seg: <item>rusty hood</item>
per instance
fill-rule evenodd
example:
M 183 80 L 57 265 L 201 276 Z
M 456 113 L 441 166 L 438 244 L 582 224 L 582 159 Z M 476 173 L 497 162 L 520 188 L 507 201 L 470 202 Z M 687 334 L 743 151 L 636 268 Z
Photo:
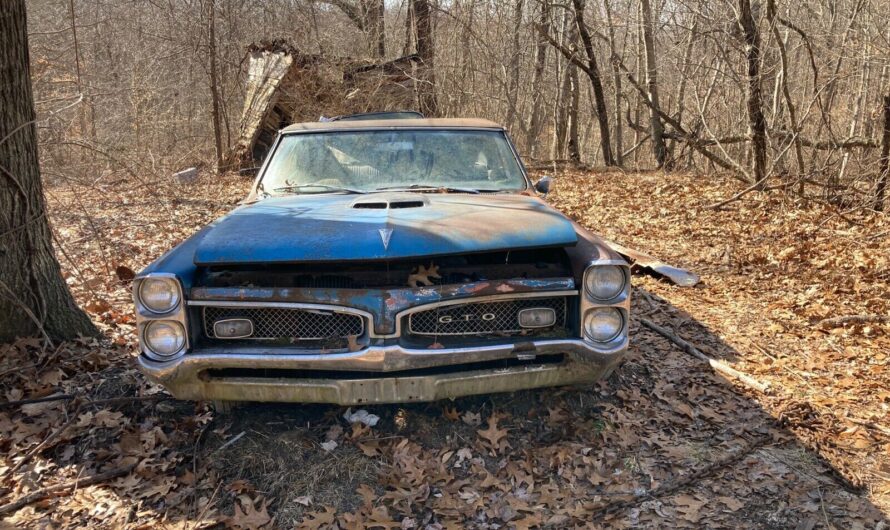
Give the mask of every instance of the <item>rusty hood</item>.
M 197 245 L 193 262 L 198 265 L 321 261 L 382 260 L 514 249 L 575 245 L 578 239 L 570 221 L 538 198 L 513 194 L 373 193 L 362 195 L 329 194 L 321 195 L 300 195 L 270 198 L 239 208 L 215 222 Z

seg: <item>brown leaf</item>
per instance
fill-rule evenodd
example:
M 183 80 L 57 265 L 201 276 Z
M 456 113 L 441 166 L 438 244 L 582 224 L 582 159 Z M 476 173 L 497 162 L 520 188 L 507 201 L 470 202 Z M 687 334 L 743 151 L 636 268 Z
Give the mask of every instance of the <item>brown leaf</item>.
M 488 428 L 477 430 L 478 435 L 486 441 L 491 449 L 499 453 L 504 447 L 506 441 L 507 431 L 504 429 L 500 429 L 497 427 L 498 415 L 493 413 L 488 420 Z
M 115 270 L 116 275 L 119 280 L 124 283 L 132 281 L 135 277 L 135 272 L 128 267 L 122 265 L 118 265 Z
M 460 415 L 456 407 L 443 407 L 443 416 L 450 421 L 457 421 L 460 419 Z
M 409 287 L 429 286 L 433 285 L 432 279 L 440 279 L 441 277 L 438 273 L 439 266 L 432 264 L 427 269 L 424 265 L 420 265 L 417 269 L 417 272 L 410 274 L 407 281 Z
M 256 501 L 252 501 L 247 495 L 240 495 L 235 505 L 235 514 L 226 521 L 232 527 L 241 530 L 256 530 L 266 526 L 270 523 L 272 519 L 267 510 L 267 504 L 265 498 L 259 497 Z M 259 508 L 256 507 L 256 502 L 259 502 Z

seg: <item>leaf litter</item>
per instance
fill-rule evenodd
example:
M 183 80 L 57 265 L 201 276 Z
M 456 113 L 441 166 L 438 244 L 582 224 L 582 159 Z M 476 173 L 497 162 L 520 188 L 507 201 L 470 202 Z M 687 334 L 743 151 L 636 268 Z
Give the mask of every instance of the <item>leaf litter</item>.
M 129 288 L 133 273 L 239 201 L 250 184 L 236 177 L 206 178 L 183 190 L 161 188 L 149 198 L 143 190 L 109 186 L 101 190 L 60 187 L 47 190 L 65 278 L 104 334 L 100 340 L 84 339 L 51 347 L 31 338 L 0 347 L 0 438 L 0 506 L 53 490 L 30 504 L 3 512 L 4 522 L 26 527 L 83 528 L 565 528 L 569 527 L 874 528 L 890 515 L 889 340 L 886 320 L 868 318 L 821 322 L 849 315 L 888 315 L 888 249 L 886 220 L 855 213 L 837 214 L 833 207 L 816 203 L 802 205 L 781 194 L 753 194 L 719 213 L 702 208 L 727 195 L 727 181 L 683 174 L 559 173 L 550 201 L 583 224 L 616 241 L 702 274 L 703 284 L 686 290 L 649 277 L 635 277 L 634 316 L 649 318 L 710 356 L 768 383 L 777 391 L 765 396 L 729 381 L 634 320 L 629 359 L 609 379 L 590 386 L 466 398 L 443 403 L 369 407 L 365 412 L 380 418 L 372 427 L 358 421 L 343 427 L 341 407 L 279 404 L 250 405 L 222 417 L 200 403 L 177 402 L 140 376 L 134 366 L 135 338 Z M 88 479 L 116 473 L 123 475 L 93 483 Z M 74 207 L 78 193 L 86 208 Z

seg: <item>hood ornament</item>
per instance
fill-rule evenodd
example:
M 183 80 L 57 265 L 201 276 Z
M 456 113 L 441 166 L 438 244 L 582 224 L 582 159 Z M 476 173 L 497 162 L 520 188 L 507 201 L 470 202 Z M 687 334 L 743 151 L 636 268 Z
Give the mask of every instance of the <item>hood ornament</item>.
M 388 228 L 383 228 L 378 230 L 385 250 L 387 250 L 391 237 L 393 230 Z

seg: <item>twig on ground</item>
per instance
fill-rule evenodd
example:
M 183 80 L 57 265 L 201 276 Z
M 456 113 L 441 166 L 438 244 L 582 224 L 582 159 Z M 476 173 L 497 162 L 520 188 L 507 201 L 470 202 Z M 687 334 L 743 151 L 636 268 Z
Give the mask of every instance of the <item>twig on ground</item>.
M 9 478 L 14 476 L 16 472 L 36 455 L 49 445 L 48 444 L 57 438 L 72 425 L 78 418 L 82 407 L 78 407 L 71 415 L 68 421 L 55 431 L 48 436 L 39 444 L 30 451 L 10 469 L 4 478 Z
M 861 324 L 884 323 L 890 321 L 890 317 L 878 315 L 848 315 L 844 316 L 836 317 L 825 319 L 819 322 L 819 326 L 823 328 L 835 328 L 843 326 L 847 324 Z
M 659 326 L 650 320 L 644 318 L 639 320 L 644 326 L 649 328 L 668 339 L 687 353 L 707 363 L 716 371 L 736 379 L 749 387 L 764 393 L 769 393 L 769 383 L 763 383 L 746 374 L 734 369 L 719 361 L 707 356 L 690 343 L 686 341 L 667 329 Z
M 765 445 L 773 439 L 770 435 L 764 435 L 755 439 L 744 448 L 685 476 L 675 482 L 667 483 L 641 496 L 631 499 L 608 503 L 596 510 L 593 516 L 601 516 L 619 511 L 649 500 L 660 498 L 674 493 L 725 467 L 732 465 L 741 460 L 754 451 Z
M 54 394 L 56 395 L 46 396 L 41 398 L 23 399 L 25 400 L 12 401 L 4 403 L 0 403 L 0 410 L 24 405 L 42 403 L 57 401 L 68 401 L 76 398 L 76 395 L 66 394 Z
M 93 476 L 39 489 L 24 496 L 17 500 L 7 504 L 0 506 L 0 515 L 14 512 L 30 504 L 54 496 L 62 496 L 71 493 L 65 490 L 73 490 L 76 488 L 94 485 L 129 474 L 136 467 L 135 463 L 124 467 L 101 473 Z
M 219 447 L 212 452 L 211 454 L 215 453 L 224 449 L 232 445 L 242 438 L 246 433 L 246 431 L 242 431 L 242 432 L 235 436 Z
M 85 407 L 95 405 L 110 405 L 135 401 L 161 401 L 173 399 L 172 396 L 159 394 L 146 396 L 130 396 L 102 399 L 83 402 L 81 406 Z M 79 395 L 62 394 L 58 394 L 52 396 L 0 403 L 0 410 L 29 404 L 57 401 L 68 401 L 83 397 Z

